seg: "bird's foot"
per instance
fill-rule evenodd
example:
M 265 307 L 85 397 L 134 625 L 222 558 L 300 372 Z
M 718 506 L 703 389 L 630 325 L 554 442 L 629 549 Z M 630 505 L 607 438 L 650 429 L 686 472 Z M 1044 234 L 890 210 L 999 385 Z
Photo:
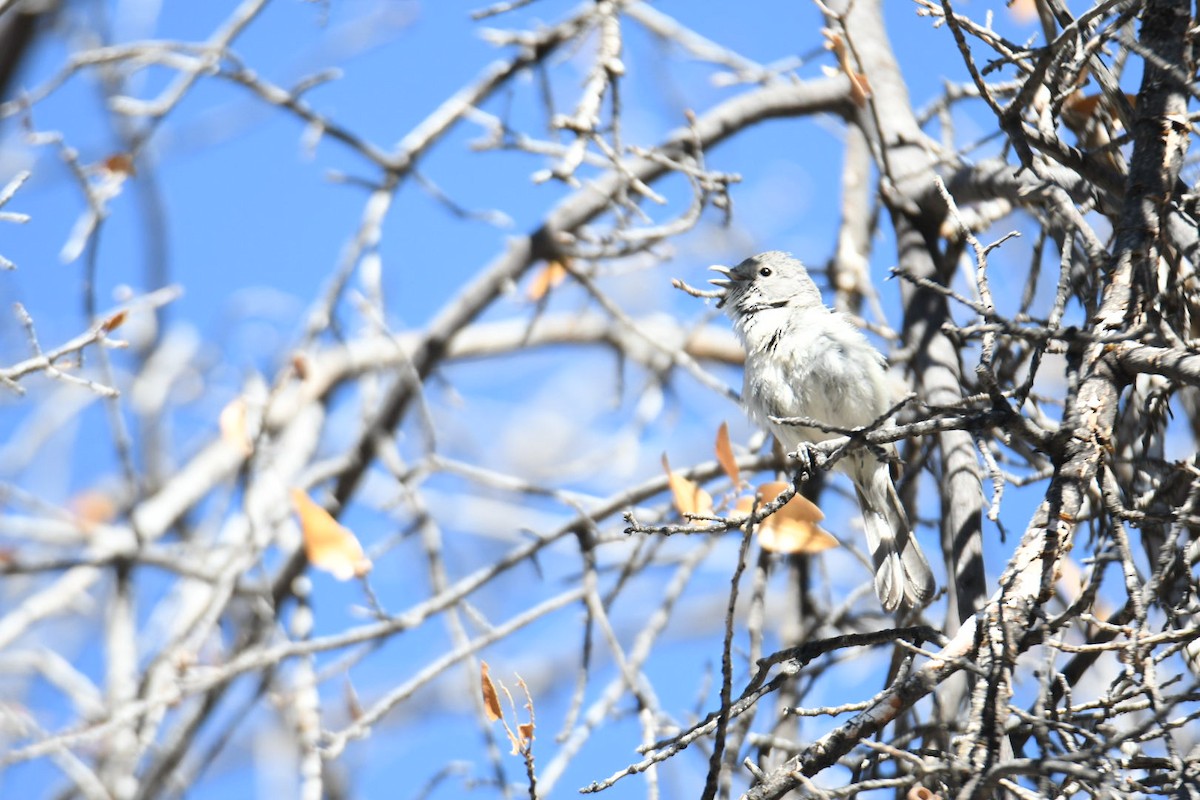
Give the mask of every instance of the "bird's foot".
M 804 482 L 812 478 L 821 467 L 825 459 L 823 454 L 810 443 L 805 442 L 799 444 L 796 451 L 788 455 L 795 461 L 798 480 Z

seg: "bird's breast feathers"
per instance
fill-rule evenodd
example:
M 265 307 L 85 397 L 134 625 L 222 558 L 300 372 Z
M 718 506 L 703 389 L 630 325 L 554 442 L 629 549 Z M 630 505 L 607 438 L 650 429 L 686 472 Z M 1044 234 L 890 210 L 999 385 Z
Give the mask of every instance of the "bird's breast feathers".
M 882 358 L 861 333 L 847 321 L 827 309 L 820 309 L 821 314 L 794 315 L 787 326 L 778 326 L 773 330 L 753 330 L 746 338 L 747 356 L 744 385 L 745 402 L 758 422 L 772 430 L 785 446 L 791 448 L 798 442 L 820 440 L 837 434 L 771 423 L 769 417 L 806 417 L 841 429 L 869 425 L 885 412 L 890 404 Z

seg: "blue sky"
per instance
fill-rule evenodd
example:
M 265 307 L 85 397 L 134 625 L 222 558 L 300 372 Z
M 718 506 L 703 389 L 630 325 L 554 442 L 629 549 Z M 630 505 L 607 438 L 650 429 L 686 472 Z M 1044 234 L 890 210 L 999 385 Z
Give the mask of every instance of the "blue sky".
M 173 312 L 203 327 L 215 325 L 241 290 L 283 286 L 304 303 L 323 284 L 360 212 L 365 195 L 358 187 L 329 185 L 329 170 L 367 178 L 369 167 L 334 140 L 325 140 L 310 155 L 301 144 L 302 125 L 224 81 L 204 80 L 155 136 L 156 175 L 168 222 L 168 273 L 187 290 Z M 394 144 L 451 92 L 469 81 L 502 52 L 482 40 L 464 5 L 356 0 L 342 3 L 274 2 L 235 44 L 243 61 L 277 85 L 287 86 L 333 63 L 343 77 L 311 91 L 312 105 L 385 148 Z M 755 240 L 768 239 L 823 259 L 831 246 L 834 204 L 839 165 L 834 131 L 778 122 L 717 150 L 712 159 L 744 173 L 748 213 L 737 218 Z M 61 265 L 57 256 L 82 201 L 51 149 L 26 147 L 10 123 L 0 164 L 6 175 L 23 166 L 37 169 L 14 205 L 32 217 L 29 225 L 4 230 L 5 253 L 22 267 L 3 287 L 29 306 L 42 326 L 71 325 L 60 294 L 78 278 L 79 264 Z M 438 276 L 451 283 L 496 252 L 505 232 L 458 220 L 411 184 L 401 192 L 384 234 L 384 253 L 399 318 L 417 325 L 439 306 Z M 464 159 L 462 145 L 481 136 L 469 123 L 458 128 L 430 157 L 422 170 L 462 206 L 473 209 L 503 208 L 519 231 L 530 228 L 564 189 L 556 184 L 534 186 L 526 177 L 537 166 L 530 156 L 491 154 Z M 678 14 L 698 31 L 766 64 L 800 53 L 819 56 L 799 73 L 813 75 L 829 59 L 820 54 L 816 7 L 801 3 L 764 3 L 737 14 L 718 13 L 708 4 L 663 3 L 661 11 Z M 738 90 L 712 88 L 700 79 L 706 70 L 695 64 L 666 62 L 636 25 L 630 25 L 625 128 L 630 141 L 649 141 L 679 125 L 684 104 L 700 110 Z M 104 158 L 118 147 L 92 81 L 77 77 L 34 112 L 38 130 L 62 130 L 87 164 Z M 952 42 L 901 2 L 887 5 L 916 105 L 941 88 L 943 65 L 954 52 Z M 101 300 L 122 282 L 138 287 L 146 258 L 137 241 L 144 222 L 132 187 L 115 202 L 102 246 Z M 233 4 L 164 3 L 156 27 L 137 34 L 201 40 Z M 517 15 L 490 21 L 498 27 L 514 27 L 530 19 L 556 20 L 570 4 L 536 3 Z M 62 62 L 62 46 L 44 46 L 22 82 L 32 87 Z M 132 82 L 138 96 L 148 97 L 164 85 L 165 71 L 151 68 Z M 127 2 L 109 10 L 119 29 L 138 29 L 119 22 L 141 3 Z M 794 157 L 797 136 L 805 148 L 827 148 L 831 158 Z M 576 85 L 563 76 L 557 88 L 560 102 L 568 102 Z M 534 112 L 528 89 L 513 101 L 516 108 Z M 762 184 L 767 208 L 754 208 L 753 190 Z M 363 12 L 374 13 L 378 21 L 362 31 Z M 781 195 L 795 206 L 771 214 Z

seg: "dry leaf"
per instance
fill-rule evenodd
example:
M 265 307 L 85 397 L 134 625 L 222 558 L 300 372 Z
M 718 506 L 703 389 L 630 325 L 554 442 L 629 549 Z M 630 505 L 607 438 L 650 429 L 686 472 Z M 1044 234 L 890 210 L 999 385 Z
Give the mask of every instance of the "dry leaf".
M 847 72 L 851 85 L 851 99 L 860 107 L 865 107 L 870 96 L 871 92 L 867 77 L 864 73 L 855 71 Z
M 533 301 L 539 301 L 552 289 L 562 283 L 568 273 L 564 263 L 558 260 L 554 260 L 547 263 L 533 278 L 528 288 L 528 298 Z
M 136 174 L 135 168 L 132 156 L 127 153 L 118 153 L 110 156 L 103 161 L 102 165 L 105 170 L 112 174 L 126 176 L 131 176 Z
M 826 28 L 821 31 L 826 39 L 825 47 L 833 52 L 838 62 L 840 71 L 849 78 L 851 86 L 851 97 L 854 103 L 860 107 L 865 107 L 867 100 L 870 96 L 870 89 L 865 74 L 854 69 L 851 63 L 849 50 L 842 36 L 831 29 Z
M 110 317 L 102 323 L 101 328 L 106 333 L 110 332 L 123 324 L 127 317 L 128 313 L 126 310 L 121 310 Z
M 1077 90 L 1070 95 L 1062 104 L 1062 118 L 1067 127 L 1077 133 L 1085 127 L 1087 123 L 1094 115 L 1103 96 L 1099 93 L 1086 95 Z
M 706 491 L 694 482 L 671 470 L 665 453 L 662 458 L 663 467 L 667 474 L 670 489 L 672 493 L 675 506 L 681 515 L 691 515 L 710 516 L 713 511 L 713 502 L 711 494 Z M 692 524 L 703 524 L 703 521 L 696 520 Z
M 790 553 L 814 554 L 838 545 L 836 538 L 813 523 L 783 519 L 776 521 L 774 515 L 762 524 L 757 530 L 759 544 L 765 550 L 778 553 Z
M 529 723 L 518 724 L 515 733 L 503 717 L 502 706 L 496 684 L 490 677 L 488 664 L 481 661 L 481 681 L 482 693 L 485 709 L 489 722 L 501 721 L 512 748 L 511 755 L 527 755 L 534 736 L 534 729 L 532 700 L 527 686 L 521 678 L 517 675 L 518 684 L 524 692 L 527 700 L 526 707 L 530 719 Z M 499 689 L 504 692 L 510 706 L 516 711 L 512 695 L 503 682 L 498 682 Z
M 348 676 L 344 683 L 344 687 L 345 703 L 348 717 L 352 721 L 357 721 L 362 718 L 364 711 L 356 691 Z
M 906 795 L 906 800 L 941 800 L 941 796 L 937 794 L 925 787 L 921 786 L 913 786 Z
M 814 522 L 818 522 L 824 520 L 824 514 L 817 506 L 801 494 L 797 492 L 773 517 L 782 514 L 795 519 Z M 792 485 L 788 482 L 778 481 L 771 481 L 760 485 L 756 491 L 762 505 L 771 503 L 782 493 Z
M 1063 103 L 1061 110 L 1061 119 L 1067 128 L 1078 135 L 1083 134 L 1088 128 L 1090 123 L 1102 109 L 1108 116 L 1109 122 L 1114 125 L 1119 125 L 1120 118 L 1112 102 L 1102 105 L 1105 96 L 1101 92 L 1085 96 L 1082 91 L 1076 90 Z M 1136 107 L 1137 96 L 1126 92 L 1125 97 L 1131 107 Z
M 117 515 L 117 507 L 112 497 L 102 491 L 94 489 L 88 489 L 71 499 L 70 508 L 75 517 L 81 530 L 86 533 L 92 532 L 97 526 L 110 522 Z
M 813 554 L 835 546 L 839 543 L 833 536 L 819 527 L 817 523 L 824 519 L 824 513 L 813 503 L 798 493 L 778 510 L 760 523 L 757 532 L 760 546 L 772 552 Z M 790 485 L 784 482 L 768 482 L 758 487 L 760 504 L 770 503 Z
M 1038 18 L 1037 0 L 1012 0 L 1009 5 L 1010 14 L 1022 23 L 1030 23 Z
M 841 35 L 828 28 L 823 28 L 822 33 L 825 38 L 825 49 L 832 51 L 840 64 L 844 63 L 847 57 L 846 48 L 845 43 Z
M 722 422 L 717 433 L 716 446 L 716 456 L 723 470 L 733 483 L 735 488 L 740 485 L 740 472 L 730 444 L 727 424 Z
M 481 681 L 482 693 L 485 709 L 489 722 L 492 722 L 503 719 L 503 713 L 496 689 L 489 675 L 489 667 L 486 661 L 481 661 Z
M 302 353 L 294 353 L 291 358 L 291 365 L 298 378 L 303 381 L 309 377 L 310 371 L 308 359 L 306 355 Z
M 228 403 L 220 413 L 218 422 L 222 441 L 247 457 L 253 453 L 253 444 L 249 433 L 247 421 L 247 407 L 244 398 L 239 396 Z
M 514 754 L 518 754 L 529 747 L 534 738 L 534 723 L 524 723 L 518 725 L 517 729 L 521 747 L 521 750 L 514 750 Z
M 513 748 L 512 755 L 529 755 L 534 737 L 534 716 L 533 701 L 528 686 L 521 677 L 517 674 L 517 682 L 524 694 L 526 699 L 525 708 L 529 716 L 529 723 L 517 724 L 517 730 L 515 734 L 505 726 Z M 512 700 L 511 695 L 509 695 L 510 703 Z
M 340 581 L 365 575 L 371 568 L 372 564 L 365 556 L 362 546 L 351 532 L 339 523 L 322 507 L 311 499 L 302 489 L 292 489 L 291 494 L 292 502 L 300 521 L 306 555 L 311 565 L 330 573 Z

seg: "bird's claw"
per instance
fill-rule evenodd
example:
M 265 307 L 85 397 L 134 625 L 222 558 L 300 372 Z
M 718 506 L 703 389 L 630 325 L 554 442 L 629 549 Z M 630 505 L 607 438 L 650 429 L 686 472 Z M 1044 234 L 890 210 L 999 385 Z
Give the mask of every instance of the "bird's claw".
M 798 472 L 803 480 L 809 480 L 820 467 L 823 459 L 819 451 L 815 449 L 811 443 L 804 442 L 799 444 L 796 451 L 788 455 L 795 460 Z

